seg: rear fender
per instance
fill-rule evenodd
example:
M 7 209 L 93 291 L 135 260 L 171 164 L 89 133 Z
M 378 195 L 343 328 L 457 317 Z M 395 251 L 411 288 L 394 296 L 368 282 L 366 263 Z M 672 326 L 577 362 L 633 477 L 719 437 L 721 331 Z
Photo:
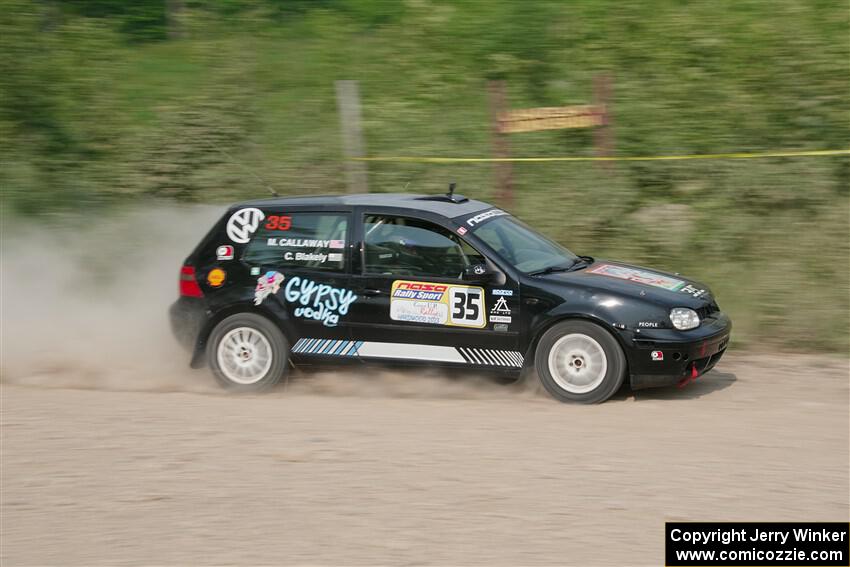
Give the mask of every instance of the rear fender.
M 254 306 L 247 306 L 243 303 L 235 304 L 222 308 L 209 318 L 198 334 L 190 364 L 190 368 L 200 368 L 206 365 L 206 350 L 209 337 L 215 327 L 223 320 L 232 315 L 242 313 L 251 313 L 263 316 L 278 327 L 291 345 L 299 338 L 286 308 L 280 305 L 274 305 L 270 301 L 268 305 Z

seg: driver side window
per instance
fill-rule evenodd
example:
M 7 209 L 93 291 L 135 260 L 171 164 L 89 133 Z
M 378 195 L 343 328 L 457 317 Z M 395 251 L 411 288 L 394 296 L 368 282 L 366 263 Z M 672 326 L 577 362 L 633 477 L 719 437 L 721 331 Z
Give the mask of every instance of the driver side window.
M 364 218 L 364 272 L 370 274 L 385 274 L 397 276 L 423 276 L 439 278 L 460 278 L 464 269 L 471 264 L 483 263 L 483 258 L 456 235 L 444 228 L 427 221 L 407 217 L 367 214 Z

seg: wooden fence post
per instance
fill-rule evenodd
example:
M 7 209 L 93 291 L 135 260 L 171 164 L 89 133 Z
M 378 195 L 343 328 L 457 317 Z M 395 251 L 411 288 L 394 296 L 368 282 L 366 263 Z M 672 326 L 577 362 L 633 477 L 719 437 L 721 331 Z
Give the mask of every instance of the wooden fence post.
M 500 122 L 500 116 L 507 110 L 505 81 L 489 81 L 488 86 L 493 135 L 493 147 L 494 157 L 504 159 L 510 159 L 510 150 L 507 135 L 501 131 Z M 497 202 L 503 208 L 510 208 L 513 204 L 512 169 L 511 161 L 495 162 L 494 167 L 497 191 Z
M 594 153 L 596 157 L 608 157 L 613 155 L 614 149 L 613 122 L 610 109 L 613 83 L 610 73 L 603 73 L 595 76 L 593 82 L 593 104 L 602 111 L 601 120 L 602 124 L 594 129 Z M 599 163 L 607 168 L 611 168 L 611 162 L 604 161 Z
M 352 160 L 351 158 L 364 157 L 364 146 L 361 123 L 361 115 L 358 82 L 350 80 L 340 80 L 335 82 L 336 96 L 340 120 L 347 187 L 348 193 L 368 193 L 368 174 L 365 162 Z

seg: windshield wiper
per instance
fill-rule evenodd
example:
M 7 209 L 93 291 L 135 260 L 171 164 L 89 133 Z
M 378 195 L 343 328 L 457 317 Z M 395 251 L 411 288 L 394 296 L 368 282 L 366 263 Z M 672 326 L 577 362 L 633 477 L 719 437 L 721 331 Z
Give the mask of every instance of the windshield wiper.
M 578 256 L 578 258 L 572 265 L 569 269 L 569 271 L 574 271 L 578 270 L 583 269 L 589 266 L 594 263 L 594 258 L 589 256 Z
M 575 264 L 575 263 L 568 266 L 557 265 L 553 266 L 546 267 L 546 268 L 528 273 L 529 276 L 533 276 L 544 275 L 558 272 L 569 271 Z

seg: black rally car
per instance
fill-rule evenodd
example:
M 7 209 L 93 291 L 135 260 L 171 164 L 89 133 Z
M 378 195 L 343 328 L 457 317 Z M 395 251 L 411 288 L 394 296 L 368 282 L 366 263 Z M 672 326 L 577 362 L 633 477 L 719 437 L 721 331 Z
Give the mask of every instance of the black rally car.
M 193 351 L 191 366 L 209 365 L 219 382 L 235 390 L 260 390 L 276 384 L 292 364 L 353 361 L 383 361 L 490 369 L 516 374 L 533 365 L 546 389 L 557 399 L 599 403 L 614 394 L 628 375 L 632 388 L 684 383 L 713 368 L 727 347 L 731 325 L 705 285 L 673 274 L 573 254 L 504 211 L 485 203 L 450 193 L 442 196 L 379 194 L 264 199 L 232 206 L 185 261 L 180 273 L 180 297 L 170 310 L 172 326 L 177 338 Z

